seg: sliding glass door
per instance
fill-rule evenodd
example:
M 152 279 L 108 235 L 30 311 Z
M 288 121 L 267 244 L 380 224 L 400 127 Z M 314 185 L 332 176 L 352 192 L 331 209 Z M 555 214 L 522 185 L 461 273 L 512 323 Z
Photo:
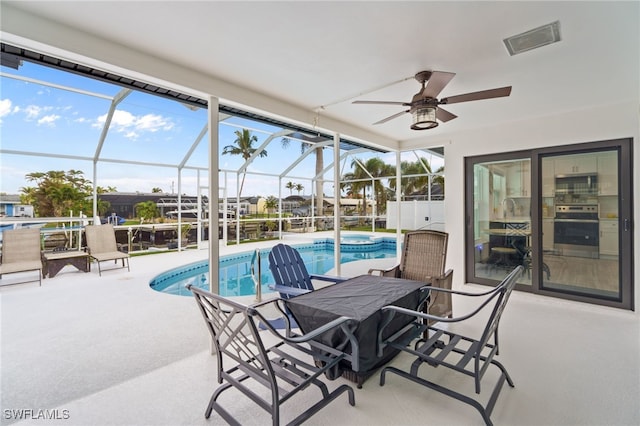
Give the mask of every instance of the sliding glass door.
M 620 298 L 619 227 L 619 213 L 618 172 L 619 154 L 617 149 L 575 154 L 544 155 L 541 159 L 541 172 L 543 181 L 542 202 L 543 207 L 542 262 L 549 274 L 543 275 L 542 289 L 589 296 L 599 296 L 615 300 Z
M 633 297 L 632 269 L 633 249 L 630 223 L 632 215 L 631 140 L 626 139 L 466 158 L 466 200 L 467 220 L 466 281 L 495 286 L 510 270 L 519 265 L 524 266 L 525 272 L 518 282 L 517 289 L 557 297 L 631 309 Z
M 531 258 L 531 186 L 530 181 L 531 162 L 529 158 L 514 158 L 514 159 L 479 162 L 473 165 L 474 188 L 473 197 L 473 267 L 475 277 L 485 280 L 501 280 L 517 265 L 528 263 Z M 530 275 L 523 275 L 518 282 L 530 285 Z

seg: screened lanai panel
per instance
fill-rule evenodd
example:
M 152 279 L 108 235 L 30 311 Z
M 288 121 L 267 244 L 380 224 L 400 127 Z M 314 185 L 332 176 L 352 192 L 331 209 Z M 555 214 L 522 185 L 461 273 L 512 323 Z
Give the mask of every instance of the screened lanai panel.
M 207 123 L 207 111 L 203 109 L 193 110 L 178 102 L 139 92 L 133 91 L 116 106 L 100 156 L 102 158 L 116 159 L 120 158 L 135 161 L 141 161 L 176 165 L 180 163 Z M 97 119 L 103 124 L 107 117 L 107 110 Z
M 22 188 L 33 187 L 37 186 L 37 182 L 29 180 L 25 177 L 28 174 L 52 171 L 65 171 L 74 170 L 81 171 L 84 178 L 92 180 L 91 176 L 92 164 L 90 161 L 85 161 L 73 159 L 67 159 L 43 157 L 37 157 L 18 155 L 6 155 L 2 154 L 0 161 L 0 169 L 1 173 L 0 182 L 0 191 L 9 194 L 20 194 Z
M 176 168 L 152 166 L 144 166 L 133 164 L 117 164 L 106 162 L 100 162 L 97 166 L 96 184 L 104 188 L 114 188 L 119 192 L 140 192 L 145 193 L 158 192 L 158 189 L 165 193 L 178 195 L 178 172 Z M 194 170 L 184 170 L 182 174 L 181 189 L 181 194 L 195 195 L 197 187 L 197 172 Z M 203 173 L 201 176 L 201 185 L 205 185 L 207 174 Z M 91 169 L 84 170 L 86 177 L 91 178 Z
M 198 143 L 193 147 L 193 152 L 189 156 L 186 161 L 185 166 L 207 170 L 209 161 L 209 146 L 208 148 L 209 139 L 208 126 L 207 129 L 203 132 L 199 141 L 194 141 L 194 143 Z M 188 153 L 184 151 L 183 155 L 187 155 Z M 206 109 L 202 111 L 206 113 Z M 201 127 L 200 131 L 204 130 Z M 201 135 L 197 135 L 197 137 Z
M 104 95 L 108 97 L 113 97 L 121 90 L 120 86 L 115 85 L 76 74 L 27 61 L 23 61 L 21 66 L 17 70 L 9 67 L 2 67 L 3 77 L 2 83 L 3 98 L 5 91 L 6 76 L 14 76 L 23 77 L 26 79 L 32 79 L 64 87 L 76 89 L 84 92 Z
M 233 117 L 219 123 L 219 152 L 220 168 L 228 173 L 220 178 L 226 183 L 231 196 L 237 194 L 236 188 L 242 185 L 242 196 L 266 194 L 279 195 L 279 176 L 286 174 L 282 180 L 282 195 L 310 195 L 312 191 L 312 181 L 316 173 L 316 154 L 312 150 L 307 153 L 310 143 L 303 143 L 302 138 L 312 136 L 308 134 L 304 136 L 290 130 L 241 117 Z M 246 159 L 238 149 L 237 138 L 245 129 L 249 132 L 251 150 L 262 150 L 263 155 L 258 155 L 246 165 L 246 177 L 243 172 L 239 175 L 234 172 L 245 167 Z M 333 163 L 333 142 L 329 140 L 329 145 L 321 151 L 323 168 Z M 298 189 L 285 189 L 284 185 L 289 182 L 296 185 Z M 329 169 L 328 176 L 332 177 L 333 171 Z
M 19 70 L 3 73 L 1 84 L 1 123 L 2 149 L 61 155 L 92 156 L 97 145 L 101 129 L 97 118 L 106 112 L 110 104 L 110 97 L 119 90 L 106 84 L 33 64 L 26 63 Z M 40 81 L 52 84 L 40 84 Z

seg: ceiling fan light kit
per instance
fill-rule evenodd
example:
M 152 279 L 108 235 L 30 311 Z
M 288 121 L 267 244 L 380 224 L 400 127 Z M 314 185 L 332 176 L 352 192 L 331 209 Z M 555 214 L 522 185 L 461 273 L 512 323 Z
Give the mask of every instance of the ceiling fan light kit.
M 438 126 L 438 122 L 436 120 L 436 107 L 425 107 L 415 109 L 412 113 L 412 122 L 411 129 L 416 130 L 426 130 L 434 128 Z

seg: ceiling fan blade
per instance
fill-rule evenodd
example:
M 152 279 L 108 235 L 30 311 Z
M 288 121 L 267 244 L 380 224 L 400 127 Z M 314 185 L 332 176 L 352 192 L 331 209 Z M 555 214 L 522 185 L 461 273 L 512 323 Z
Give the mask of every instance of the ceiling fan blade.
M 438 107 L 436 111 L 436 118 L 442 122 L 446 122 L 451 120 L 457 118 L 457 116 L 439 107 Z
M 423 92 L 422 95 L 427 97 L 436 98 L 437 96 L 451 80 L 456 74 L 454 73 L 447 72 L 434 71 L 431 75 Z
M 410 112 L 410 110 L 405 110 L 407 111 L 402 111 L 398 113 L 392 115 L 388 117 L 373 123 L 373 125 L 381 124 L 387 122 L 400 116 L 406 113 Z
M 387 101 L 369 101 L 361 100 L 359 101 L 353 101 L 352 104 L 371 104 L 392 105 L 398 105 L 409 106 L 409 104 L 405 102 Z
M 475 92 L 443 98 L 439 103 L 446 104 L 450 104 L 471 101 L 479 100 L 509 96 L 513 87 L 509 86 L 505 87 L 481 91 Z

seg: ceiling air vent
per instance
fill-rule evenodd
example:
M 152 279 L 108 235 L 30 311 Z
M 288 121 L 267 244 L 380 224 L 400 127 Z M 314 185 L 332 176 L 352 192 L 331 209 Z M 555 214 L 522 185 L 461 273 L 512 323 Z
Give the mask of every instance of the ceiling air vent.
M 560 24 L 558 20 L 554 22 L 508 38 L 503 40 L 511 56 L 537 48 L 560 41 Z

